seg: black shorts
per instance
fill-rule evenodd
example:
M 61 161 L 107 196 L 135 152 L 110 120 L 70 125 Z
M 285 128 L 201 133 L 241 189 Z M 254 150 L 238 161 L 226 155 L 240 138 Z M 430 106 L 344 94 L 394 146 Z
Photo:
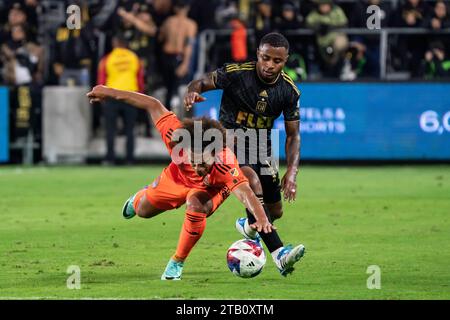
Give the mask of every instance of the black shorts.
M 265 164 L 248 164 L 244 163 L 239 165 L 242 167 L 250 167 L 255 171 L 259 178 L 262 186 L 264 203 L 269 204 L 273 204 L 281 201 L 281 187 L 278 170 L 271 175 L 267 174 L 261 174 L 264 173 L 262 169 L 266 169 L 265 171 L 270 167 Z

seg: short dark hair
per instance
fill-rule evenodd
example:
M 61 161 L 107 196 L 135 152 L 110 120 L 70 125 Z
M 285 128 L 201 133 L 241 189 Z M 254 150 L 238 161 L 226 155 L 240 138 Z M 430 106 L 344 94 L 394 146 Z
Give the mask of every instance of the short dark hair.
M 190 6 L 190 0 L 175 0 L 173 3 L 173 7 L 180 8 L 184 8 Z
M 287 51 L 289 51 L 289 43 L 287 39 L 281 34 L 276 32 L 271 32 L 273 33 L 266 34 L 261 40 L 259 45 L 262 46 L 265 44 L 268 44 L 273 47 L 278 47 L 276 48 L 282 47 L 286 48 Z
M 10 7 L 9 9 L 10 11 L 13 10 L 19 10 L 23 12 L 23 13 L 27 13 L 25 11 L 24 5 L 20 2 L 15 1 Z

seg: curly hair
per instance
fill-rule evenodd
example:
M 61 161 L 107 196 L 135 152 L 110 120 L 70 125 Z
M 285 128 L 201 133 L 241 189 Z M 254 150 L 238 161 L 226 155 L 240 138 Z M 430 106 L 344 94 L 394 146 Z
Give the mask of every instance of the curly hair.
M 211 135 L 214 139 L 214 143 L 221 143 L 225 148 L 226 144 L 226 131 L 224 127 L 217 121 L 206 117 L 202 117 L 198 118 L 187 118 L 182 120 L 182 129 L 188 130 L 190 137 L 189 144 L 192 150 L 196 153 L 203 152 L 207 146 L 209 146 L 213 141 L 205 141 L 204 137 L 206 131 L 213 129 L 218 130 L 219 136 Z M 195 139 L 201 139 L 201 144 L 195 143 Z M 217 139 L 222 139 L 218 142 Z M 197 148 L 200 147 L 201 149 Z

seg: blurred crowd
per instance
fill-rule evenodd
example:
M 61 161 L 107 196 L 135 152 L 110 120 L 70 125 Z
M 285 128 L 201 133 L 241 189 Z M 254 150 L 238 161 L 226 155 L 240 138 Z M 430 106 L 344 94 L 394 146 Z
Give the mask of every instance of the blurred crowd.
M 450 21 L 449 0 L 192 0 L 0 0 L 0 85 L 9 85 L 11 104 L 15 106 L 11 112 L 11 137 L 20 137 L 20 128 L 34 127 L 35 141 L 41 141 L 38 121 L 31 121 L 30 113 L 39 119 L 42 90 L 43 86 L 93 86 L 101 83 L 119 89 L 137 91 L 155 96 L 175 111 L 182 109 L 180 97 L 186 84 L 198 73 L 211 71 L 227 62 L 244 62 L 254 60 L 259 39 L 266 33 L 277 31 L 287 36 L 291 46 L 290 55 L 284 71 L 295 81 L 337 80 L 342 81 L 389 79 L 405 80 L 416 79 L 440 81 L 450 78 Z M 116 164 L 115 137 L 122 134 L 127 137 L 125 162 L 134 163 L 134 136 L 152 136 L 154 131 L 144 112 L 120 103 L 106 104 L 93 108 L 92 128 L 94 136 L 106 138 L 105 163 Z M 370 32 L 368 25 L 383 28 L 400 28 L 401 32 L 390 29 L 384 50 L 380 50 L 380 31 Z M 26 127 L 16 123 L 15 118 L 28 120 Z M 378 11 L 367 11 L 370 5 L 377 5 Z M 31 101 L 34 111 L 30 111 Z
M 99 62 L 113 49 L 113 37 L 117 35 L 126 42 L 126 47 L 137 55 L 142 63 L 145 78 L 143 91 L 148 92 L 164 87 L 167 105 L 176 93 L 177 87 L 193 78 L 196 70 L 199 52 L 199 34 L 206 29 L 229 30 L 225 35 L 216 37 L 216 43 L 210 47 L 206 55 L 208 69 L 212 69 L 228 61 L 240 62 L 254 59 L 254 51 L 261 36 L 272 31 L 278 31 L 286 35 L 292 47 L 286 70 L 296 81 L 334 78 L 344 80 L 351 80 L 368 78 L 377 79 L 380 75 L 380 34 L 347 34 L 339 28 L 361 28 L 367 30 L 367 21 L 371 14 L 366 12 L 369 5 L 377 5 L 380 9 L 379 16 L 382 28 L 426 28 L 430 32 L 426 34 L 394 34 L 389 37 L 387 61 L 389 72 L 407 72 L 410 78 L 437 79 L 448 77 L 450 73 L 450 60 L 449 56 L 450 34 L 437 31 L 450 28 L 449 1 L 401 0 L 382 1 L 378 0 L 345 1 L 331 0 L 103 0 L 73 0 L 69 1 L 41 0 L 0 0 L 0 83 L 10 85 L 34 84 L 45 85 L 92 85 L 97 83 Z M 77 4 L 80 9 L 81 29 L 67 29 L 67 6 Z M 313 30 L 310 34 L 295 34 L 295 30 Z

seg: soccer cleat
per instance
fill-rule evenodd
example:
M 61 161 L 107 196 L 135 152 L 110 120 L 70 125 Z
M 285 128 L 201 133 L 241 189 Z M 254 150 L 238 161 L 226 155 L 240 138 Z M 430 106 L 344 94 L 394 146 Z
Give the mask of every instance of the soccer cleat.
M 294 264 L 298 262 L 305 254 L 305 247 L 300 244 L 294 248 L 290 245 L 282 248 L 278 254 L 276 260 L 276 264 L 282 276 L 286 277 L 286 276 L 294 271 Z
M 126 219 L 130 219 L 134 217 L 136 214 L 135 210 L 133 206 L 133 202 L 135 197 L 135 195 L 133 195 L 126 201 L 122 209 L 122 213 L 124 218 Z
M 182 270 L 183 270 L 184 262 L 177 262 L 171 258 L 168 263 L 164 272 L 161 277 L 161 280 L 181 280 Z
M 248 218 L 240 218 L 236 220 L 236 224 L 235 224 L 237 231 L 241 234 L 247 239 L 254 240 L 258 242 L 259 243 L 261 242 L 261 238 L 259 234 L 256 231 L 256 236 L 254 237 L 252 237 L 246 233 L 245 228 L 245 223 L 247 219 Z

